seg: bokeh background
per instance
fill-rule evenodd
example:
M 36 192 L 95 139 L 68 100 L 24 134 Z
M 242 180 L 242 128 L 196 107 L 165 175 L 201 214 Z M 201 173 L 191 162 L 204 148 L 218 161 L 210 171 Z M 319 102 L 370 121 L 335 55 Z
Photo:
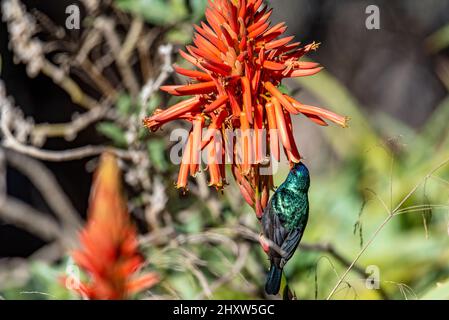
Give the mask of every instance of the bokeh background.
M 311 214 L 302 246 L 285 269 L 289 285 L 300 299 L 325 299 L 354 260 L 355 262 L 332 297 L 343 299 L 394 299 L 449 298 L 449 164 L 449 154 L 449 0 L 362 1 L 350 0 L 276 0 L 267 2 L 274 8 L 273 24 L 285 20 L 290 33 L 303 43 L 322 42 L 319 50 L 308 57 L 324 66 L 325 70 L 317 75 L 289 81 L 284 85 L 303 102 L 324 107 L 351 117 L 350 128 L 318 127 L 301 118 L 295 119 L 296 140 L 313 177 L 310 192 Z M 88 145 L 107 145 L 145 155 L 143 162 L 122 160 L 131 212 L 142 234 L 142 247 L 150 268 L 162 274 L 161 283 L 141 298 L 239 299 L 266 298 L 262 289 L 268 262 L 257 242 L 259 226 L 252 209 L 244 205 L 233 182 L 220 195 L 207 187 L 205 176 L 193 181 L 190 194 L 181 195 L 173 187 L 177 169 L 169 160 L 169 129 L 157 134 L 149 134 L 141 130 L 139 115 L 135 110 L 135 94 L 124 85 L 114 58 L 106 64 L 109 48 L 100 40 L 88 58 L 93 62 L 105 64 L 103 75 L 115 90 L 111 101 L 91 80 L 78 55 L 99 17 L 114 21 L 114 31 L 123 42 L 136 19 L 142 22 L 142 34 L 129 57 L 131 69 L 142 72 L 137 78 L 140 89 L 148 78 L 158 78 L 163 62 L 159 48 L 167 43 L 181 49 L 191 38 L 193 24 L 203 18 L 205 0 L 127 0 L 78 2 L 83 20 L 80 30 L 65 30 L 66 8 L 73 1 L 1 1 L 23 3 L 27 14 L 34 17 L 35 27 L 30 37 L 45 43 L 42 55 L 74 80 L 85 93 L 119 113 L 120 117 L 100 117 L 69 138 L 63 134 L 50 135 L 35 146 L 48 150 L 65 150 Z M 0 297 L 21 299 L 76 298 L 61 286 L 57 280 L 69 263 L 66 246 L 53 239 L 44 237 L 19 224 L 0 208 Z M 30 40 L 12 37 L 10 26 L 15 23 L 7 19 L 3 5 L 0 35 L 1 77 L 6 93 L 23 113 L 23 120 L 31 126 L 24 143 L 31 145 L 38 124 L 71 122 L 74 113 L 86 113 L 49 74 L 29 72 L 31 61 L 19 58 L 13 42 Z M 66 161 L 29 160 L 47 167 L 80 217 L 85 218 L 92 175 L 98 156 Z M 7 196 L 12 197 L 51 217 L 59 217 L 33 179 L 9 159 L 17 154 L 5 147 Z M 377 5 L 380 10 L 380 30 L 368 30 L 365 26 L 368 5 Z M 142 108 L 148 113 L 174 101 L 156 91 Z M 369 290 L 365 281 L 373 270 L 378 270 L 380 290 Z M 138 138 L 129 143 L 129 124 L 118 121 L 124 118 L 134 121 Z M 275 177 L 277 185 L 285 178 L 288 168 L 285 164 Z M 174 75 L 168 75 L 167 82 L 182 81 Z M 173 52 L 172 61 L 179 60 Z

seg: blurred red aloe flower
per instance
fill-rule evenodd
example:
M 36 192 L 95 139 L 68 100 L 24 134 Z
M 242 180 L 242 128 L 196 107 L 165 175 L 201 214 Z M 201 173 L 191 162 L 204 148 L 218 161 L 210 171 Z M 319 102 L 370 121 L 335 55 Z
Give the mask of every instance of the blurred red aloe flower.
M 202 150 L 209 145 L 219 145 L 220 154 L 208 155 L 222 160 L 227 151 L 224 133 L 220 138 L 208 133 L 202 141 L 201 133 L 203 128 L 225 130 L 251 131 L 251 134 L 241 134 L 240 147 L 234 147 L 231 153 L 237 158 L 240 152 L 240 161 L 232 161 L 232 171 L 246 201 L 254 207 L 259 218 L 267 203 L 272 183 L 272 175 L 259 175 L 259 167 L 267 162 L 266 148 L 275 160 L 280 161 L 280 150 L 279 137 L 289 162 L 294 163 L 300 162 L 300 155 L 296 146 L 292 129 L 291 115 L 302 114 L 319 125 L 326 126 L 326 119 L 343 127 L 347 125 L 347 118 L 321 108 L 305 105 L 280 91 L 278 87 L 284 78 L 308 76 L 314 75 L 322 69 L 317 63 L 298 61 L 303 55 L 319 47 L 315 42 L 301 47 L 299 42 L 292 43 L 293 36 L 281 37 L 287 29 L 284 22 L 270 27 L 271 9 L 263 5 L 263 0 L 209 0 L 205 14 L 207 21 L 195 26 L 196 32 L 192 46 L 187 46 L 187 52 L 180 51 L 181 56 L 194 66 L 197 70 L 189 70 L 174 65 L 175 71 L 179 74 L 190 78 L 190 84 L 163 86 L 161 89 L 175 96 L 194 96 L 165 110 L 157 109 L 153 115 L 144 119 L 144 123 L 150 130 L 156 130 L 169 121 L 183 119 L 193 123 L 181 165 L 177 184 L 177 188 L 186 188 L 189 174 L 194 176 L 199 169 L 197 164 L 198 156 L 194 149 L 200 145 Z M 225 182 L 224 161 L 209 161 L 210 184 L 221 189 Z M 262 131 L 269 132 L 262 141 L 260 137 Z
M 138 250 L 138 242 L 136 229 L 130 220 L 125 201 L 122 195 L 120 171 L 116 159 L 112 154 L 107 153 L 101 156 L 100 163 L 95 175 L 91 192 L 87 226 L 81 231 L 80 238 L 81 248 L 72 252 L 72 257 L 78 266 L 88 273 L 89 281 L 81 284 L 76 289 L 84 298 L 108 300 L 125 299 L 136 293 L 152 286 L 160 280 L 155 273 L 149 273 L 136 277 L 136 272 L 144 265 L 144 260 Z

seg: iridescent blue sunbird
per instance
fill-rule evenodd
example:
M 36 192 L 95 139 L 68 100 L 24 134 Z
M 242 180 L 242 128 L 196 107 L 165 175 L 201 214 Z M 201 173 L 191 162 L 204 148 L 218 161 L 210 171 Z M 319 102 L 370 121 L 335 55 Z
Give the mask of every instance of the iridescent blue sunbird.
M 273 295 L 279 293 L 283 268 L 288 261 L 293 255 L 300 242 L 307 224 L 309 213 L 308 191 L 310 184 L 310 178 L 308 169 L 302 162 L 298 162 L 290 171 L 285 181 L 277 188 L 264 211 L 262 218 L 263 235 L 278 247 L 277 249 L 270 246 L 268 250 L 268 255 L 271 263 L 270 270 L 267 277 L 265 288 L 266 293 Z

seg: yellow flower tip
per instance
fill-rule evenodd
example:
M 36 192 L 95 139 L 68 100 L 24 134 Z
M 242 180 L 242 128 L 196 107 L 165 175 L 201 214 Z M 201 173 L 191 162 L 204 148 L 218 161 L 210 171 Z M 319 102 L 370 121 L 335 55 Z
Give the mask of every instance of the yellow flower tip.
M 186 186 L 175 184 L 175 188 L 179 190 L 179 191 L 182 195 L 186 195 L 189 191 L 188 187 Z
M 153 121 L 152 117 L 145 117 L 142 121 L 143 126 L 147 128 L 149 130 L 153 132 L 157 130 L 158 129 L 155 125 L 154 121 Z
M 342 128 L 349 128 L 349 122 L 351 119 L 351 117 L 347 116 L 345 116 L 344 119 L 344 121 L 342 125 Z
M 213 187 L 217 190 L 216 191 L 222 192 L 224 189 L 224 185 L 221 183 L 218 184 L 210 183 L 208 185 L 209 187 Z
M 315 43 L 314 41 L 311 45 L 310 49 L 314 51 L 315 51 L 320 47 L 321 43 L 322 42 Z

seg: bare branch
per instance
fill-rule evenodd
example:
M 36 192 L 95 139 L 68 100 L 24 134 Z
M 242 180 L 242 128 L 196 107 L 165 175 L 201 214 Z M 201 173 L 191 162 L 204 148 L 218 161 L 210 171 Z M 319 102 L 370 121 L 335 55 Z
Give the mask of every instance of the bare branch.
M 102 30 L 105 37 L 109 46 L 114 57 L 120 73 L 123 79 L 124 84 L 131 94 L 132 96 L 137 97 L 139 89 L 138 82 L 134 73 L 132 69 L 129 64 L 129 62 L 123 54 L 121 54 L 121 45 L 119 37 L 115 29 L 115 22 L 109 18 L 103 17 L 98 17 L 95 22 L 97 28 Z
M 15 140 L 8 139 L 3 141 L 3 145 L 4 147 L 21 153 L 41 160 L 48 161 L 57 162 L 77 160 L 102 154 L 104 152 L 109 152 L 113 153 L 118 157 L 124 159 L 130 159 L 131 155 L 127 152 L 122 150 L 105 146 L 88 146 L 77 148 L 61 151 L 53 151 L 41 149 L 31 146 L 27 146 L 19 143 Z
M 156 80 L 151 78 L 147 80 L 141 91 L 140 96 L 141 104 L 144 113 L 146 109 L 143 107 L 147 105 L 149 99 L 153 94 L 165 81 L 173 71 L 172 66 L 172 61 L 171 57 L 173 49 L 173 46 L 170 44 L 159 47 L 158 52 L 162 56 L 163 62 L 162 66 L 161 71 Z M 140 114 L 141 120 L 146 114 Z
M 49 217 L 49 215 L 41 212 L 26 204 L 21 201 L 11 198 L 7 198 L 3 203 L 3 204 L 0 208 L 0 217 L 5 221 L 11 223 L 28 231 L 38 236 L 44 240 L 48 241 L 61 238 L 64 236 L 62 230 L 55 220 Z
M 74 139 L 78 133 L 86 128 L 93 123 L 103 118 L 109 109 L 105 106 L 100 106 L 92 109 L 80 115 L 75 115 L 72 121 L 67 123 L 49 124 L 39 124 L 35 125 L 33 129 L 31 134 L 35 136 L 39 140 L 50 137 L 63 137 L 69 141 Z
M 213 292 L 223 285 L 232 280 L 239 274 L 244 267 L 249 253 L 250 246 L 247 244 L 240 244 L 238 251 L 238 256 L 230 271 L 226 274 L 218 279 L 210 285 L 210 291 Z M 205 292 L 203 292 L 195 298 L 200 299 L 204 298 Z
M 79 215 L 72 205 L 68 197 L 61 189 L 58 183 L 51 172 L 41 163 L 33 159 L 11 151 L 6 151 L 5 154 L 8 163 L 27 176 L 40 192 L 50 207 L 61 220 L 67 229 L 76 229 L 82 225 Z

